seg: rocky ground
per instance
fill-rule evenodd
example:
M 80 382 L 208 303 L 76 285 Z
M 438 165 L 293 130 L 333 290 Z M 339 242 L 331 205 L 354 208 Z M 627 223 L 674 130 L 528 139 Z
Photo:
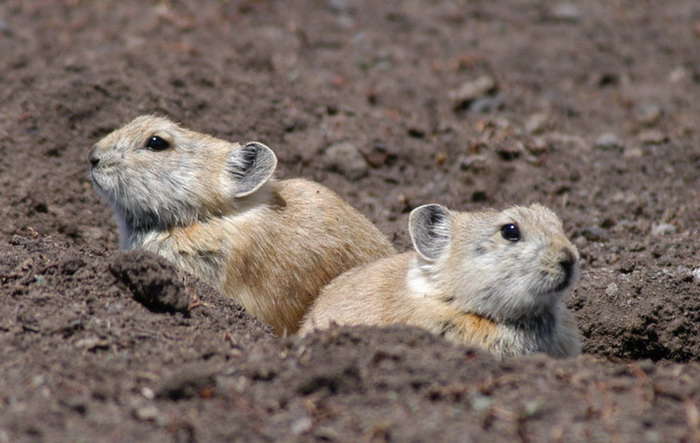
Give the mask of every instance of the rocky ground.
M 700 138 L 700 4 L 694 1 L 412 1 L 380 2 L 341 0 L 153 1 L 7 0 L 0 3 L 0 427 L 0 441 L 162 440 L 529 440 L 700 441 Z M 434 201 L 462 211 L 538 201 L 556 210 L 582 255 L 582 279 L 569 301 L 583 335 L 585 356 L 557 361 L 542 356 L 499 360 L 411 328 L 337 329 L 304 337 L 278 338 L 232 302 L 151 254 L 118 251 L 115 224 L 87 178 L 87 150 L 102 136 L 141 113 L 165 114 L 196 130 L 231 140 L 263 140 L 280 158 L 280 177 L 304 176 L 326 184 L 379 225 L 401 251 L 408 248 L 407 215 L 416 206 Z

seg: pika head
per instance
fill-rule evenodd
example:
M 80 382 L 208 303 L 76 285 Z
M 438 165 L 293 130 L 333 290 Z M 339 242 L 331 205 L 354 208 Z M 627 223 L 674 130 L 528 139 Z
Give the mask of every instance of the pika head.
M 528 207 L 513 207 L 500 212 L 492 211 L 469 213 L 453 212 L 440 205 L 430 204 L 415 209 L 409 217 L 409 231 L 417 253 L 416 266 L 409 270 L 408 285 L 416 288 L 427 287 L 445 296 L 450 303 L 461 310 L 474 313 L 501 323 L 526 322 L 553 309 L 566 296 L 577 276 L 579 256 L 577 250 L 566 237 L 560 220 L 552 211 L 536 203 Z
M 120 226 L 122 247 L 128 247 L 129 239 L 134 231 L 183 226 L 205 218 L 223 214 L 235 207 L 239 199 L 255 192 L 273 176 L 277 162 L 275 155 L 267 146 L 257 142 L 233 143 L 188 130 L 165 118 L 153 116 L 141 116 L 100 140 L 89 152 L 90 175 L 97 190 L 112 205 Z

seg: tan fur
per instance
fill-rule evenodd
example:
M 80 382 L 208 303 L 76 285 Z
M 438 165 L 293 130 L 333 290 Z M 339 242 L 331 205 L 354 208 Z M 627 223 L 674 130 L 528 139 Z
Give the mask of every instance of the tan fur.
M 265 179 L 251 194 L 235 196 L 236 184 L 225 169 L 227 158 L 243 146 L 184 129 L 165 119 L 146 115 L 105 137 L 91 151 L 91 162 L 99 161 L 92 169 L 92 178 L 98 190 L 112 204 L 120 226 L 120 240 L 123 248 L 143 248 L 163 256 L 238 301 L 252 314 L 274 327 L 278 334 L 296 332 L 303 315 L 323 286 L 346 270 L 392 254 L 394 250 L 383 234 L 365 218 L 330 190 L 316 183 L 301 179 L 278 181 Z M 144 148 L 145 141 L 154 134 L 171 142 L 171 149 L 155 152 Z
M 549 210 L 539 205 L 527 207 L 514 207 L 501 212 L 491 211 L 468 213 L 449 212 L 442 227 L 438 219 L 431 219 L 433 232 L 443 233 L 447 239 L 436 258 L 426 257 L 419 253 L 410 252 L 383 259 L 345 273 L 326 286 L 305 319 L 300 332 L 304 334 L 335 323 L 343 325 L 386 325 L 398 323 L 421 327 L 461 344 L 477 346 L 501 356 L 526 355 L 542 351 L 558 358 L 580 354 L 580 342 L 575 322 L 563 302 L 576 276 L 578 254 L 575 247 L 566 239 L 559 219 Z M 517 223 L 524 237 L 518 242 L 505 241 L 499 229 L 507 223 Z M 560 263 L 569 254 L 575 261 L 568 279 Z M 419 229 L 411 232 L 416 247 L 426 247 L 414 238 L 421 235 Z M 440 241 L 429 236 L 427 242 Z

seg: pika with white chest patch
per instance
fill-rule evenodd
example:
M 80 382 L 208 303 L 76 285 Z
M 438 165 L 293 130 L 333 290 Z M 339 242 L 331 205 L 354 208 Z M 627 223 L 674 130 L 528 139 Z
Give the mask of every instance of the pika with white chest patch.
M 142 248 L 157 253 L 236 300 L 248 311 L 273 327 L 278 334 L 296 332 L 303 315 L 323 286 L 346 270 L 392 254 L 394 250 L 383 234 L 367 219 L 327 188 L 305 179 L 274 180 L 273 175 L 278 161 L 270 148 L 258 142 L 233 143 L 186 129 L 165 118 L 152 116 L 142 116 L 101 139 L 89 152 L 90 175 L 96 189 L 113 208 L 119 228 L 120 246 L 125 249 Z
M 409 232 L 416 251 L 397 255 L 352 270 L 337 278 L 324 289 L 305 318 L 301 331 L 305 333 L 337 323 L 343 325 L 385 325 L 400 323 L 421 327 L 461 344 L 480 347 L 500 356 L 527 355 L 540 352 L 556 357 L 580 355 L 581 347 L 578 331 L 572 316 L 563 303 L 578 275 L 578 251 L 566 237 L 560 220 L 551 210 L 537 204 L 526 207 L 513 207 L 503 211 L 455 212 L 434 203 L 412 210 L 409 220 Z

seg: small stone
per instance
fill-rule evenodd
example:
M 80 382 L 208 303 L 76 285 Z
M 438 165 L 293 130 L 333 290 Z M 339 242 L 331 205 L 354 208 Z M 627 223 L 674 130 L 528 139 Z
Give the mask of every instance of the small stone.
M 141 392 L 144 397 L 150 400 L 153 400 L 155 397 L 155 395 L 154 391 L 150 388 L 146 387 L 143 387 Z
M 488 160 L 486 156 L 482 154 L 478 155 L 463 156 L 458 160 L 461 170 L 466 171 L 466 170 L 481 171 L 485 170 L 488 164 Z
M 490 397 L 481 395 L 475 395 L 471 400 L 471 408 L 475 411 L 479 412 L 488 409 L 492 404 L 492 400 Z
M 606 295 L 611 298 L 613 298 L 617 295 L 619 291 L 619 287 L 616 283 L 612 283 L 607 286 L 607 287 L 605 291 Z
M 691 74 L 689 70 L 681 66 L 679 66 L 671 71 L 668 76 L 668 81 L 671 83 L 679 83 L 691 77 Z
M 147 421 L 154 421 L 159 416 L 159 412 L 157 408 L 151 404 L 147 406 L 139 407 L 134 410 L 134 415 L 138 420 Z
M 634 271 L 634 270 L 636 266 L 635 262 L 629 259 L 625 259 L 619 264 L 617 268 L 620 273 L 624 274 L 628 274 Z
M 615 134 L 611 133 L 604 133 L 597 138 L 594 145 L 596 148 L 604 150 L 614 150 L 622 148 L 623 146 L 619 139 Z
M 457 89 L 449 93 L 449 98 L 453 101 L 454 109 L 457 110 L 463 110 L 469 108 L 472 103 L 479 98 L 489 94 L 495 94 L 498 88 L 496 81 L 491 77 L 487 75 L 484 75 L 472 81 L 464 83 Z
M 308 432 L 312 427 L 313 423 L 311 419 L 307 416 L 295 420 L 291 425 L 291 432 L 295 435 L 299 435 Z
M 367 172 L 367 162 L 362 154 L 355 144 L 348 142 L 342 142 L 331 145 L 327 148 L 323 155 L 327 164 L 331 169 L 335 170 L 350 179 L 355 179 L 359 178 Z
M 473 113 L 493 113 L 498 110 L 503 108 L 503 100 L 501 95 L 487 95 L 477 99 L 473 101 L 469 107 L 469 111 Z
M 643 156 L 643 152 L 641 148 L 637 147 L 632 147 L 634 148 L 629 148 L 625 149 L 623 153 L 623 157 L 628 158 L 640 158 Z
M 640 142 L 644 144 L 653 145 L 660 144 L 668 141 L 668 136 L 656 129 L 647 130 L 640 133 L 638 137 Z
M 634 111 L 637 121 L 644 125 L 649 126 L 656 124 L 659 120 L 663 112 L 661 107 L 657 104 L 653 103 L 646 103 L 640 105 L 636 107 Z
M 667 223 L 661 223 L 652 227 L 652 234 L 656 236 L 662 236 L 666 235 L 675 234 L 677 230 L 675 226 L 671 224 Z
M 554 7 L 552 11 L 552 15 L 554 19 L 566 22 L 575 23 L 580 22 L 583 17 L 578 7 L 573 3 L 567 3 L 561 3 Z
M 97 349 L 105 349 L 109 348 L 109 344 L 106 340 L 95 337 L 90 337 L 79 340 L 75 343 L 75 347 L 82 349 L 90 350 Z
M 529 117 L 525 124 L 525 129 L 528 133 L 532 134 L 536 134 L 541 133 L 546 129 L 549 123 L 549 115 L 545 113 L 536 113 Z
M 526 142 L 526 147 L 528 151 L 535 155 L 539 155 L 544 153 L 549 150 L 549 146 L 546 140 L 540 137 L 536 137 Z
M 700 282 L 700 268 L 696 268 L 692 270 L 692 274 L 695 280 L 696 281 Z

